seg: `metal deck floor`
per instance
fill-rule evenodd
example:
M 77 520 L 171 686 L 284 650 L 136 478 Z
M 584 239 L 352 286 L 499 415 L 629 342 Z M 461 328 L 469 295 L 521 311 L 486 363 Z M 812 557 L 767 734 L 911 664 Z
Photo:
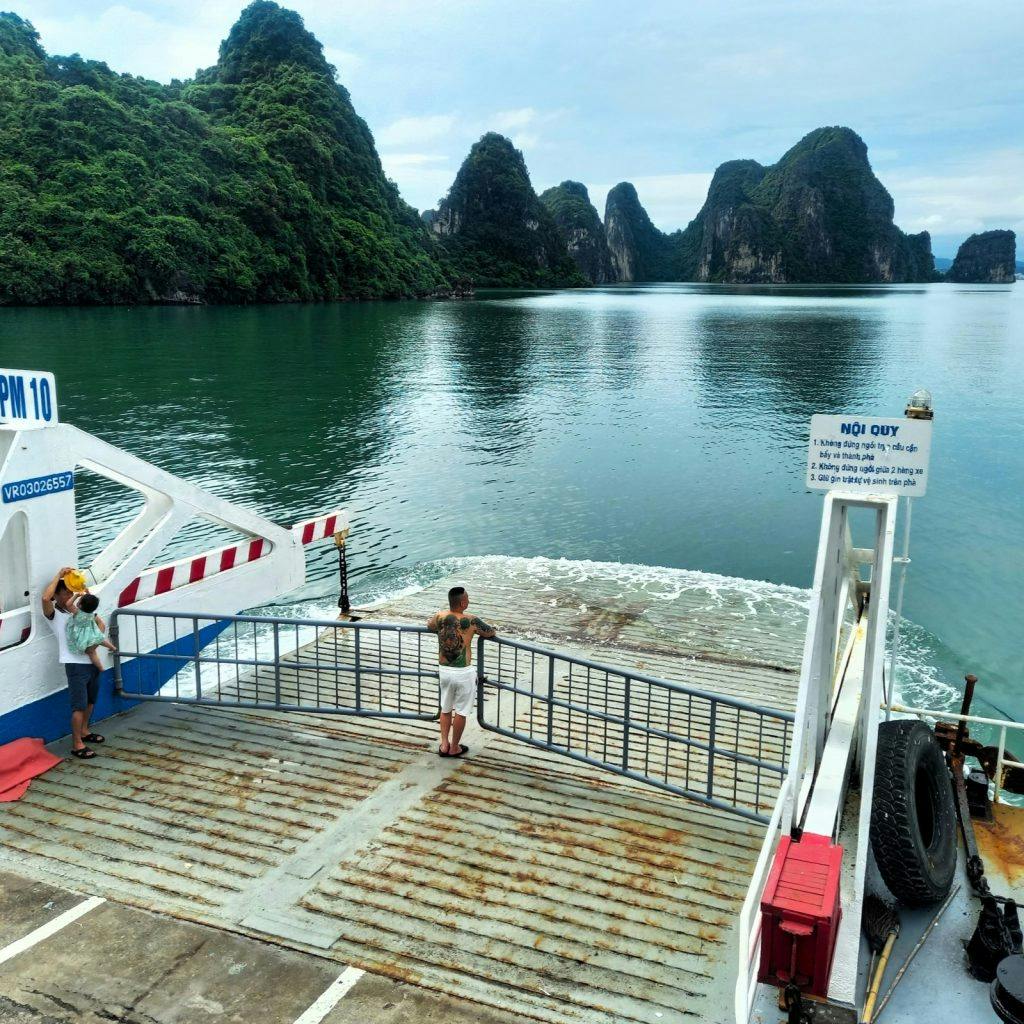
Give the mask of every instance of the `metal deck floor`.
M 102 756 L 89 763 L 67 762 L 35 781 L 25 799 L 0 810 L 0 864 L 11 871 L 197 922 L 258 936 L 526 1019 L 595 1024 L 682 1018 L 715 1022 L 731 1020 L 735 921 L 763 835 L 762 826 L 532 749 L 469 725 L 466 738 L 472 753 L 462 760 L 439 759 L 432 724 L 148 704 L 105 724 Z M 731 646 L 673 642 L 674 627 L 632 603 L 624 619 L 592 592 L 540 593 L 511 579 L 472 608 L 513 635 L 540 636 L 566 650 L 778 707 L 793 704 L 800 635 L 774 637 L 745 658 Z M 373 613 L 383 621 L 421 621 L 436 603 L 417 593 Z M 690 614 L 684 631 L 699 638 L 701 624 Z M 580 604 L 594 611 L 579 628 Z

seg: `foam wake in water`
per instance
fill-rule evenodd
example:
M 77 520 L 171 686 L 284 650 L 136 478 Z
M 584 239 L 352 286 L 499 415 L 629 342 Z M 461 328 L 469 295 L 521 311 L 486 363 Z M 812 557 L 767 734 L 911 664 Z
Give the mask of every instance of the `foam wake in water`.
M 551 596 L 551 603 L 577 602 L 581 613 L 596 607 L 639 613 L 655 627 L 685 641 L 689 647 L 770 660 L 798 667 L 802 647 L 811 592 L 795 587 L 683 569 L 630 564 L 535 557 L 477 556 L 434 561 L 387 571 L 368 584 L 364 580 L 353 594 L 353 603 L 367 608 L 428 589 L 442 580 L 458 577 L 482 600 L 511 583 Z M 959 702 L 958 670 L 954 656 L 930 632 L 905 619 L 902 624 L 896 675 L 896 700 L 909 705 L 940 709 L 954 709 Z M 269 614 L 334 618 L 337 613 L 333 600 L 325 595 L 323 600 L 313 599 L 267 609 Z

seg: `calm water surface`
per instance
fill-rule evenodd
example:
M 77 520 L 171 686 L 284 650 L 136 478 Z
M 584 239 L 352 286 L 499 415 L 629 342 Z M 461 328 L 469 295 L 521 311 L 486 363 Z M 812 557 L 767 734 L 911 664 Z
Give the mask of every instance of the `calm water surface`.
M 914 505 L 912 557 L 905 611 L 921 628 L 911 638 L 936 675 L 955 683 L 965 670 L 977 672 L 991 701 L 1020 717 L 1024 591 L 1024 287 L 907 286 L 883 288 L 736 288 L 670 285 L 487 296 L 471 302 L 235 308 L 0 310 L 0 364 L 56 371 L 63 418 L 284 524 L 341 504 L 355 512 L 352 556 L 356 596 L 382 593 L 434 561 L 467 554 L 534 555 L 685 568 L 805 587 L 812 573 L 822 498 L 804 489 L 805 443 L 812 412 L 898 415 L 916 387 L 931 388 L 937 409 L 929 493 Z M 87 543 L 95 547 L 132 513 L 134 501 L 83 474 L 78 496 L 84 516 L 99 529 Z M 333 551 L 321 548 L 314 556 L 309 584 L 289 605 L 329 605 L 336 592 Z M 183 543 L 194 550 L 203 526 Z

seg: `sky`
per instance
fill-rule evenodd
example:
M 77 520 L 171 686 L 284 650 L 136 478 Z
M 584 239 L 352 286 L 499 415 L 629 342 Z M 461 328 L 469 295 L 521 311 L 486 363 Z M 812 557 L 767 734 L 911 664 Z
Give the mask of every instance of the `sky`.
M 808 131 L 830 123 L 850 126 L 864 138 L 874 170 L 894 197 L 897 223 L 906 231 L 929 230 L 936 256 L 952 256 L 967 234 L 997 227 L 1024 233 L 1024 8 L 1020 0 L 759 0 L 755 2 L 657 0 L 285 0 L 315 33 L 373 133 L 386 170 L 413 206 L 426 210 L 446 192 L 472 142 L 488 129 L 505 133 L 523 150 L 537 192 L 568 178 L 585 182 L 600 213 L 610 186 L 632 180 L 654 222 L 665 231 L 684 226 L 698 212 L 715 166 L 729 159 L 748 158 L 771 164 Z M 34 23 L 48 52 L 105 60 L 112 68 L 166 82 L 215 63 L 218 46 L 245 3 L 240 0 L 6 0 L 11 8 Z

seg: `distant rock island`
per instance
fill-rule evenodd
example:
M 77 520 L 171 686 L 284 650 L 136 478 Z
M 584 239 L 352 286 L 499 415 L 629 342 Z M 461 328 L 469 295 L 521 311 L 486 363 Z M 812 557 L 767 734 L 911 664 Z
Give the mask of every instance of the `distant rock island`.
M 551 214 L 564 240 L 565 247 L 581 275 L 588 283 L 603 284 L 620 280 L 613 265 L 604 227 L 596 209 L 592 204 L 586 187 L 578 182 L 568 180 L 543 192 L 539 198 Z
M 705 204 L 692 223 L 673 240 L 680 279 L 737 283 L 898 283 L 931 281 L 935 273 L 929 234 L 907 235 L 893 224 L 893 199 L 871 170 L 865 143 L 849 128 L 829 127 L 810 132 L 769 168 L 752 161 L 735 161 L 722 165 L 714 175 Z
M 545 191 L 539 199 L 553 216 L 564 247 L 585 283 L 632 282 L 694 282 L 744 284 L 803 284 L 926 283 L 945 279 L 935 268 L 929 233 L 907 234 L 895 226 L 893 199 L 872 171 L 864 141 L 848 127 L 825 127 L 809 133 L 769 168 L 751 160 L 732 160 L 716 169 L 703 207 L 684 230 L 665 234 L 652 222 L 631 182 L 618 183 L 607 195 L 603 227 L 584 185 L 570 180 Z M 949 280 L 994 283 L 1014 281 L 1015 235 L 1009 231 L 994 231 L 968 239 L 947 275 Z M 477 147 L 486 142 L 491 158 L 487 172 L 491 182 L 515 181 L 524 190 L 529 179 L 522 156 L 507 139 L 490 134 L 474 147 L 441 209 L 424 215 L 435 231 L 449 232 L 437 219 L 461 207 L 464 174 L 478 160 Z M 501 248 L 525 230 L 539 238 L 545 232 L 524 195 L 509 205 L 501 189 L 490 183 L 480 191 L 491 224 L 504 226 L 486 236 Z M 479 234 L 457 258 L 476 285 L 490 283 L 490 279 L 472 274 L 472 265 L 503 257 Z M 520 283 L 530 284 L 553 263 L 538 253 L 524 261 Z
M 579 270 L 571 255 L 571 244 L 560 230 L 552 213 L 534 192 L 522 154 L 504 136 L 490 132 L 473 145 L 450 190 L 436 211 L 428 211 L 423 218 L 439 242 L 447 263 L 458 279 L 488 287 L 566 287 L 591 283 Z
M 371 132 L 300 16 L 268 0 L 254 0 L 231 29 L 214 66 L 168 86 L 115 72 L 102 62 L 47 55 L 32 24 L 13 13 L 0 13 L 0 304 L 239 303 L 454 296 L 471 293 L 474 287 L 565 287 L 622 282 L 689 281 L 747 284 L 928 282 L 938 279 L 928 234 L 907 235 L 893 223 L 893 200 L 871 169 L 864 141 L 848 127 L 825 127 L 809 133 L 770 167 L 751 160 L 732 160 L 716 170 L 704 204 L 685 230 L 664 233 L 650 220 L 633 185 L 623 181 L 608 192 L 602 221 L 584 185 L 569 179 L 537 196 L 522 154 L 506 137 L 488 132 L 472 147 L 445 198 L 420 217 L 384 174 Z M 951 282 L 1003 283 L 1015 279 L 1015 237 L 1012 231 L 989 231 L 966 240 L 945 276 Z
M 624 282 L 639 281 L 663 281 L 676 279 L 671 266 L 671 246 L 668 238 L 656 228 L 641 204 L 635 188 L 631 183 L 622 182 L 611 189 L 606 200 L 605 213 L 605 229 L 616 280 Z
M 959 247 L 956 257 L 945 276 L 948 281 L 961 283 L 1012 283 L 1016 278 L 1016 245 L 1015 232 L 1008 230 L 995 230 L 972 235 Z

